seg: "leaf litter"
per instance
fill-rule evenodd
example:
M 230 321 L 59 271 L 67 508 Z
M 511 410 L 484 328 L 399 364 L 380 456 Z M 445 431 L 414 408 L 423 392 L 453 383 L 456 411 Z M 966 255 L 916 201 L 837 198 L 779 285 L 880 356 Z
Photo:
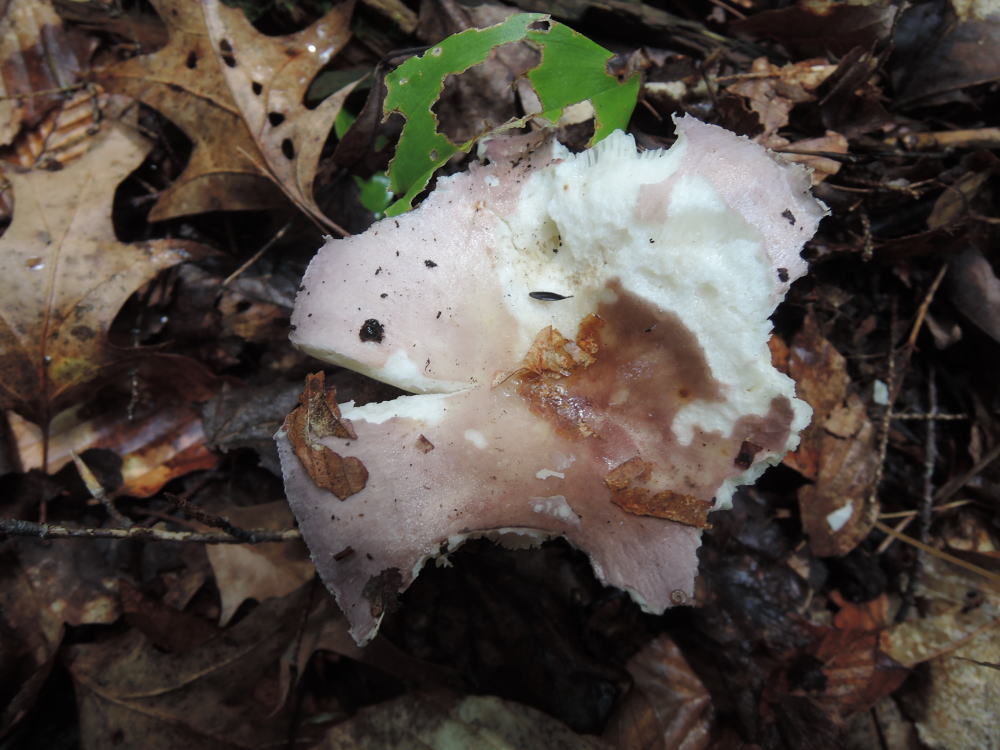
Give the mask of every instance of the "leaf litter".
M 998 20 L 990 3 L 852 4 L 717 3 L 712 12 L 563 2 L 555 18 L 603 47 L 600 58 L 642 77 L 642 96 L 629 126 L 641 144 L 667 145 L 670 114 L 677 108 L 736 130 L 812 168 L 816 191 L 833 212 L 806 251 L 813 269 L 775 316 L 772 358 L 794 376 L 816 415 L 798 450 L 737 499 L 732 517 L 710 517 L 695 605 L 657 618 L 642 615 L 617 592 L 598 586 L 581 557 L 561 542 L 519 552 L 471 543 L 417 580 L 371 646 L 359 650 L 296 542 L 211 546 L 129 541 L 16 539 L 6 524 L 0 589 L 1 740 L 32 748 L 61 733 L 87 747 L 155 742 L 164 747 L 253 747 L 283 742 L 322 747 L 387 747 L 400 737 L 501 737 L 513 746 L 708 747 L 984 747 L 995 745 L 997 560 L 998 353 L 995 130 L 983 113 L 995 108 L 1000 71 L 980 43 L 993 44 Z M 215 0 L 136 7 L 120 18 L 97 8 L 9 2 L 0 47 L 4 228 L 0 283 L 0 382 L 8 415 L 0 439 L 6 458 L 1 517 L 101 529 L 125 523 L 156 530 L 289 528 L 269 435 L 291 408 L 314 364 L 285 343 L 290 296 L 281 279 L 299 277 L 322 232 L 371 221 L 356 186 L 387 168 L 400 123 L 359 118 L 344 140 L 355 152 L 341 161 L 332 123 L 342 113 L 384 112 L 380 91 L 410 53 L 383 55 L 420 44 L 433 51 L 448 34 L 502 22 L 512 9 L 427 1 L 417 17 L 404 6 L 309 8 L 290 22 L 276 3 L 248 2 L 253 20 Z M 426 101 L 427 113 L 458 146 L 488 127 L 564 106 L 535 101 L 516 79 L 538 61 L 505 57 L 486 46 L 466 73 L 442 80 L 443 95 Z M 345 371 L 330 370 L 339 400 L 384 401 L 393 390 Z M 317 74 L 348 72 L 317 107 L 305 100 Z M 88 490 L 72 463 L 74 455 L 90 468 L 100 491 Z M 361 69 L 375 77 L 354 87 Z

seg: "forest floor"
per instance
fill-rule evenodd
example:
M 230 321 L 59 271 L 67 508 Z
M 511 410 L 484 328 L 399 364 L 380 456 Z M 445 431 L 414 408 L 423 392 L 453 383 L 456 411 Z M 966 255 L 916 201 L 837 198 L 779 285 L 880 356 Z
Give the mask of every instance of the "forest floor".
M 1000 525 L 1000 289 L 998 248 L 1000 10 L 994 1 L 859 2 L 556 0 L 466 7 L 453 0 L 243 1 L 240 9 L 211 0 L 8 0 L 0 5 L 0 394 L 0 682 L 0 748 L 582 748 L 998 748 Z M 383 77 L 404 60 L 467 28 L 488 26 L 520 11 L 546 12 L 614 53 L 613 69 L 643 82 L 629 128 L 642 148 L 670 147 L 674 113 L 686 113 L 734 131 L 811 168 L 814 191 L 830 210 L 803 253 L 811 266 L 773 316 L 772 356 L 815 412 L 797 450 L 735 498 L 733 511 L 714 513 L 702 544 L 695 604 L 648 616 L 624 592 L 599 584 L 585 555 L 560 539 L 516 552 L 479 539 L 450 554 L 450 567 L 429 566 L 391 608 L 376 639 L 362 650 L 315 572 L 288 506 L 272 436 L 299 399 L 305 376 L 325 367 L 288 343 L 289 318 L 303 271 L 325 236 L 363 232 L 385 204 L 382 181 L 401 123 L 379 117 Z M 433 108 L 443 127 L 459 140 L 524 112 L 509 67 L 497 56 L 450 82 Z M 325 365 L 341 400 L 375 401 L 397 392 L 355 373 Z M 582 148 L 594 127 L 586 121 L 560 131 L 570 148 Z M 237 75 L 256 75 L 253 94 L 235 92 Z

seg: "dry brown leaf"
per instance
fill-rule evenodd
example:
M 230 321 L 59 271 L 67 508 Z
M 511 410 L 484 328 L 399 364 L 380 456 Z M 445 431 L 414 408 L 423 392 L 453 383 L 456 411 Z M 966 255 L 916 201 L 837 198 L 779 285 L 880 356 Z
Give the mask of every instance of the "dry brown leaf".
M 339 437 L 353 440 L 357 437 L 349 421 L 342 419 L 336 400 L 336 391 L 332 387 L 327 391 L 324 385 L 325 374 L 320 372 L 308 376 L 300 400 L 300 404 L 287 418 L 285 426 L 294 453 L 314 483 L 321 488 L 327 489 L 342 501 L 365 488 L 369 472 L 357 457 L 344 457 L 318 442 L 325 437 Z
M 129 581 L 122 579 L 118 585 L 121 601 L 122 611 L 129 625 L 140 631 L 159 648 L 170 653 L 184 652 L 202 644 L 218 634 L 218 628 L 212 623 L 198 616 L 180 611 L 162 602 L 146 596 Z
M 48 0 L 12 0 L 4 4 L 0 20 L 0 145 L 9 145 L 23 127 L 31 128 L 38 124 L 47 112 L 62 101 L 63 93 L 57 89 L 75 85 L 87 55 L 89 44 L 85 37 L 65 32 L 61 19 Z M 15 98 L 19 94 L 32 94 L 21 98 Z
M 537 710 L 492 696 L 474 696 L 462 697 L 450 694 L 411 692 L 397 699 L 363 709 L 351 719 L 332 728 L 315 750 L 382 750 L 386 748 L 420 748 L 424 750 L 452 750 L 456 748 L 515 748 L 519 750 L 607 750 L 607 745 L 595 738 L 577 734 L 549 716 Z
M 305 108 L 304 95 L 315 74 L 346 44 L 353 3 L 341 4 L 307 29 L 286 37 L 268 37 L 256 31 L 246 20 L 242 11 L 211 0 L 196 4 L 179 0 L 155 0 L 153 4 L 169 26 L 168 46 L 152 54 L 130 59 L 98 71 L 98 79 L 111 90 L 128 94 L 164 113 L 194 141 L 190 161 L 175 182 L 160 197 L 149 216 L 152 221 L 215 210 L 243 210 L 274 206 L 277 195 L 269 177 L 302 208 L 319 221 L 328 222 L 315 205 L 311 192 L 319 155 L 335 117 L 350 89 L 336 93 L 313 111 Z
M 828 129 L 823 137 L 804 139 L 793 142 L 776 135 L 767 145 L 779 151 L 785 160 L 801 164 L 811 170 L 810 178 L 813 185 L 817 185 L 840 171 L 842 165 L 840 161 L 823 154 L 848 154 L 849 144 L 846 136 Z
M 1000 746 L 1000 725 L 990 719 L 1000 701 L 1000 672 L 994 665 L 1000 662 L 1000 598 L 996 589 L 981 577 L 937 558 L 924 556 L 917 581 L 916 592 L 924 606 L 926 614 L 891 627 L 881 634 L 881 648 L 902 664 L 914 666 L 925 662 L 921 689 L 908 697 L 908 708 L 918 717 L 917 728 L 922 741 L 932 748 L 983 748 Z
M 0 698 L 0 738 L 4 735 L 29 712 L 48 676 L 62 637 L 63 619 L 46 606 L 44 594 L 37 591 L 22 565 L 6 561 L 0 568 L 0 632 L 4 633 L 0 641 L 0 666 L 3 670 L 4 689 Z
M 87 750 L 112 747 L 141 747 L 145 750 L 216 750 L 220 748 L 257 748 L 285 744 L 290 714 L 275 715 L 280 657 L 298 637 L 309 598 L 308 586 L 288 596 L 262 603 L 245 618 L 218 636 L 189 651 L 175 654 L 164 653 L 135 628 L 95 643 L 74 647 L 67 656 L 77 698 L 81 747 Z M 304 746 L 313 746 L 317 731 L 305 723 L 298 726 L 296 738 Z
M 846 555 L 868 535 L 877 519 L 879 507 L 876 498 L 870 497 L 878 462 L 874 429 L 860 400 L 852 395 L 845 410 L 835 412 L 828 420 L 819 439 L 819 466 L 815 484 L 803 486 L 799 491 L 799 503 L 803 527 L 809 538 L 810 549 L 817 557 Z M 831 420 L 836 429 L 846 431 L 842 437 L 830 430 Z
M 617 748 L 633 750 L 699 750 L 709 745 L 712 713 L 711 695 L 685 660 L 681 651 L 667 635 L 658 637 L 629 660 L 627 667 L 633 679 L 632 690 L 610 720 L 602 737 Z
M 193 471 L 213 468 L 218 462 L 218 456 L 209 449 L 200 417 L 196 408 L 189 405 L 169 404 L 140 419 L 127 420 L 127 404 L 81 421 L 81 416 L 87 413 L 89 404 L 81 403 L 59 414 L 52 420 L 48 437 L 48 470 L 54 472 L 71 460 L 71 454 L 94 448 L 107 448 L 122 457 L 122 482 L 117 494 L 139 497 L 149 497 L 155 494 L 169 481 Z M 9 419 L 17 444 L 22 470 L 42 467 L 44 438 L 40 427 L 11 414 Z
M 173 184 L 161 194 L 149 215 L 150 222 L 213 210 L 248 210 L 274 206 L 279 199 L 277 192 L 260 173 L 251 159 L 255 151 L 252 137 L 233 102 L 206 30 L 201 4 L 182 0 L 155 0 L 152 4 L 168 25 L 169 39 L 167 46 L 154 53 L 133 58 L 95 71 L 97 80 L 111 91 L 129 95 L 160 111 L 183 130 L 194 143 L 189 162 Z
M 815 100 L 815 91 L 837 68 L 821 57 L 780 66 L 773 65 L 764 56 L 753 61 L 750 72 L 739 76 L 736 82 L 726 86 L 726 90 L 734 94 L 745 97 L 751 110 L 756 113 L 764 130 L 753 139 L 772 147 L 771 140 L 778 130 L 788 124 L 790 113 L 796 104 Z
M 105 337 L 114 316 L 129 296 L 159 271 L 193 256 L 203 248 L 190 241 L 162 239 L 124 244 L 117 240 L 111 218 L 114 189 L 143 159 L 150 147 L 135 131 L 119 120 L 108 120 L 86 155 L 64 170 L 54 172 L 39 170 L 6 173 L 14 193 L 15 207 L 14 219 L 0 240 L 0 274 L 5 291 L 0 302 L 0 405 L 15 409 L 34 422 L 46 425 L 51 415 L 77 398 L 86 386 L 142 356 L 143 350 L 114 348 Z
M 822 664 L 822 672 L 826 679 L 823 694 L 823 703 L 843 717 L 865 710 L 895 691 L 909 675 L 909 670 L 898 663 L 880 649 L 879 632 L 871 631 L 829 629 L 813 654 Z
M 299 541 L 245 545 L 209 545 L 206 551 L 214 572 L 221 599 L 220 625 L 225 626 L 243 602 L 249 599 L 261 601 L 286 595 L 297 589 L 313 577 L 315 571 L 303 543 Z M 224 512 L 225 517 L 236 526 L 243 528 L 284 529 L 295 524 L 292 515 L 284 500 L 254 506 L 232 508 Z
M 799 502 L 803 526 L 809 538 L 811 551 L 818 556 L 844 555 L 871 532 L 878 513 L 877 502 L 870 496 L 878 459 L 875 443 L 875 432 L 861 400 L 849 390 L 850 383 L 844 358 L 823 335 L 813 313 L 809 311 L 800 331 L 793 340 L 788 359 L 788 372 L 797 381 L 797 394 L 814 408 L 813 422 L 803 433 L 798 451 L 786 457 L 784 463 L 815 482 L 799 489 Z
M 340 3 L 306 29 L 284 37 L 264 37 L 250 24 L 240 7 L 230 7 L 217 0 L 204 0 L 205 19 L 209 36 L 223 63 L 221 69 L 235 103 L 258 148 L 267 172 L 300 208 L 322 223 L 330 223 L 314 201 L 313 190 L 320 155 L 334 120 L 354 86 L 350 85 L 328 97 L 313 110 L 304 106 L 307 90 L 316 74 L 334 58 L 350 39 L 350 22 L 355 0 Z

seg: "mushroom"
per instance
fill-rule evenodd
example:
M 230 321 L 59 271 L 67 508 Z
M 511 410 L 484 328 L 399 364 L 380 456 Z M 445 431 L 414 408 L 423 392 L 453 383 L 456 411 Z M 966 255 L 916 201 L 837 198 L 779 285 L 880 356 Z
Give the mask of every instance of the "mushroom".
M 560 535 L 588 554 L 597 578 L 627 591 L 649 613 L 692 599 L 697 550 L 709 511 L 727 507 L 735 487 L 752 482 L 794 446 L 812 411 L 794 395 L 794 383 L 770 364 L 768 319 L 792 282 L 807 271 L 799 252 L 825 212 L 810 194 L 808 172 L 719 127 L 685 117 L 675 120 L 678 139 L 671 149 L 637 153 L 632 137 L 618 131 L 589 151 L 573 154 L 551 140 L 524 154 L 525 136 L 511 136 L 486 144 L 487 163 L 443 180 L 416 211 L 378 222 L 362 235 L 325 243 L 305 274 L 292 318 L 292 342 L 313 355 L 413 393 L 379 403 L 338 405 L 319 377 L 312 378 L 301 403 L 277 435 L 288 498 L 318 569 L 351 623 L 351 633 L 361 645 L 373 637 L 385 612 L 430 559 L 441 558 L 472 537 L 487 536 L 514 545 Z

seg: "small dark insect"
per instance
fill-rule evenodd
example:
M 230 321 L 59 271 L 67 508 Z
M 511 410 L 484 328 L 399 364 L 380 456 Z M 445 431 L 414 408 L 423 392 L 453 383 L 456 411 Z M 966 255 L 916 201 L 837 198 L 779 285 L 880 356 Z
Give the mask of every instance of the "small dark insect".
M 778 278 L 782 282 L 787 282 L 789 278 L 788 272 L 786 268 L 782 267 L 777 269 Z
M 790 224 L 794 226 L 796 224 L 796 220 L 794 215 L 789 208 L 782 212 L 782 217 L 789 221 Z
M 544 291 L 534 291 L 528 293 L 530 298 L 542 301 L 558 301 L 570 298 L 574 295 L 562 295 L 557 293 Z
M 432 260 L 426 259 L 428 260 L 424 260 L 424 265 L 429 268 L 433 268 L 437 266 L 437 263 Z
M 384 336 L 384 326 L 376 319 L 367 319 L 362 326 L 359 333 L 360 340 L 364 342 L 373 341 L 377 343 L 381 343 Z
M 350 545 L 333 556 L 334 561 L 338 562 L 348 558 L 354 554 L 354 550 Z

